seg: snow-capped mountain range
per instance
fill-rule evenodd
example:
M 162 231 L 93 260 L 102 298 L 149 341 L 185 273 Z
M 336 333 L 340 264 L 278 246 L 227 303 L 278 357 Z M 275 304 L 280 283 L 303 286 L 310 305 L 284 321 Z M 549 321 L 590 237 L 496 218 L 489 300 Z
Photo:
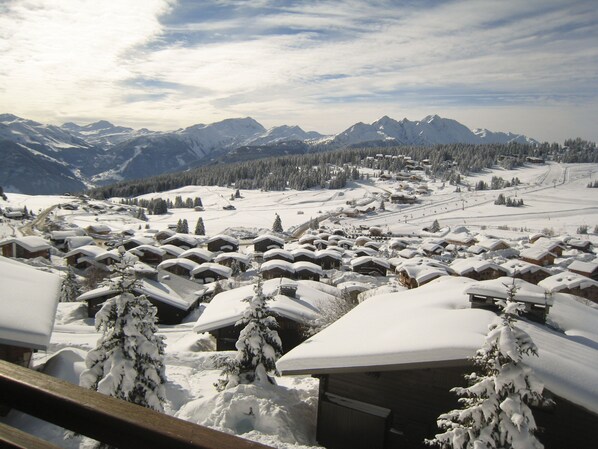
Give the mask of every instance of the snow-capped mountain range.
M 278 126 L 268 130 L 252 118 L 234 118 L 210 124 L 200 124 L 169 132 L 161 132 L 117 126 L 104 120 L 82 126 L 71 122 L 58 126 L 43 124 L 8 114 L 0 114 L 0 153 L 4 162 L 0 168 L 0 184 L 5 190 L 32 194 L 57 193 L 82 190 L 87 186 L 110 183 L 121 180 L 135 179 L 182 170 L 215 161 L 233 152 L 257 157 L 261 154 L 276 155 L 276 148 L 292 142 L 302 143 L 298 148 L 335 149 L 369 143 L 380 143 L 398 145 L 427 145 L 461 143 L 475 144 L 516 142 L 534 144 L 539 142 L 522 135 L 470 129 L 456 121 L 433 115 L 418 121 L 403 120 L 398 121 L 386 116 L 370 124 L 358 123 L 336 135 L 326 136 L 313 131 L 307 132 L 297 126 Z

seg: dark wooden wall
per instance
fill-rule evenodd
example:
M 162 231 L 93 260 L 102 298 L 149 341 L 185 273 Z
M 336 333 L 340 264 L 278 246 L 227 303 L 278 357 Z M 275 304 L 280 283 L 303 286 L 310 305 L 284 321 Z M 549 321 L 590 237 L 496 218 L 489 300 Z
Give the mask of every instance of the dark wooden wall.
M 471 367 L 460 367 L 369 373 L 355 373 L 331 374 L 323 376 L 320 383 L 320 389 L 318 425 L 318 438 L 326 440 L 328 449 L 352 449 L 344 441 L 336 440 L 334 436 L 337 429 L 328 422 L 326 428 L 321 428 L 322 410 L 322 402 L 326 402 L 325 393 L 331 393 L 351 399 L 386 408 L 391 409 L 390 424 L 385 436 L 384 449 L 426 448 L 423 442 L 425 438 L 433 438 L 435 434 L 440 432 L 436 425 L 437 417 L 441 414 L 460 407 L 456 395 L 450 392 L 451 387 L 466 385 L 462 375 L 471 372 Z M 567 449 L 591 447 L 595 438 L 595 431 L 598 427 L 598 416 L 562 398 L 552 396 L 555 402 L 553 407 L 533 408 L 534 417 L 540 430 L 538 438 L 544 445 L 546 449 Z M 343 413 L 338 413 L 338 429 L 342 429 Z M 329 441 L 340 441 L 337 446 Z

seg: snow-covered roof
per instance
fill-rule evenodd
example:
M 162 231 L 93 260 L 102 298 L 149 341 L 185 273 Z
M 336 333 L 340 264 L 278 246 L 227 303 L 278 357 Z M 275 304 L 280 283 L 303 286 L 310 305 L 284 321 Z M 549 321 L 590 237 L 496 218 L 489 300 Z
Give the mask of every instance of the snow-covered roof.
M 164 244 L 170 244 L 170 243 L 178 240 L 183 242 L 189 245 L 195 247 L 198 243 L 198 239 L 195 237 L 191 235 L 182 233 L 177 233 L 173 235 L 164 240 L 163 241 Z
M 342 254 L 338 251 L 331 249 L 326 249 L 322 250 L 315 251 L 316 259 L 326 258 L 324 257 L 330 257 L 339 260 L 343 259 L 342 258 Z
M 458 244 L 467 244 L 471 243 L 474 239 L 472 235 L 468 232 L 457 232 L 453 231 L 445 235 L 444 238 L 445 240 L 457 243 Z
M 23 236 L 21 237 L 14 237 L 6 239 L 0 241 L 0 246 L 15 243 L 24 248 L 30 252 L 34 252 L 46 250 L 52 247 L 45 239 L 37 236 Z
M 292 255 L 291 251 L 280 248 L 273 248 L 264 252 L 263 255 L 264 259 L 268 259 L 270 258 L 279 256 L 284 258 L 287 259 L 293 260 L 294 258 L 293 253 Z
M 151 245 L 154 243 L 154 239 L 150 237 L 132 237 L 127 239 L 123 242 L 124 244 L 129 243 L 134 243 L 138 245 Z
M 205 242 L 210 243 L 214 242 L 218 240 L 222 240 L 230 243 L 234 245 L 238 245 L 239 243 L 238 239 L 234 237 L 227 235 L 223 234 L 219 234 L 209 238 L 209 239 Z
M 155 281 L 146 279 L 142 279 L 139 283 L 138 287 L 134 289 L 136 293 L 140 295 L 142 294 L 148 297 L 182 310 L 188 310 L 194 302 L 189 299 L 191 298 L 183 298 L 168 285 Z M 81 295 L 76 299 L 79 301 L 86 301 L 112 293 L 116 293 L 117 290 L 112 289 L 108 286 L 104 286 L 99 288 L 89 291 Z
M 575 260 L 568 266 L 569 270 L 573 270 L 584 273 L 592 273 L 598 270 L 598 262 L 585 262 L 577 260 Z
M 517 259 L 512 259 L 500 265 L 509 271 L 509 275 L 529 273 L 527 272 L 535 273 L 539 271 L 542 271 L 550 275 L 550 272 L 541 266 L 525 261 Z
M 464 275 L 470 272 L 474 271 L 479 273 L 488 269 L 492 269 L 496 270 L 501 271 L 506 275 L 510 274 L 509 270 L 495 263 L 491 260 L 483 260 L 471 258 L 465 259 L 456 259 L 450 264 L 450 268 L 454 270 L 458 275 Z
M 270 234 L 264 234 L 253 239 L 252 243 L 258 243 L 265 240 L 270 240 L 279 244 L 283 246 L 285 242 L 284 243 L 284 239 Z
M 302 323 L 306 323 L 316 318 L 321 303 L 332 300 L 334 296 L 312 287 L 314 281 L 294 281 L 283 278 L 264 281 L 263 292 L 267 296 L 274 295 L 272 299 L 267 303 L 269 308 L 278 315 Z M 234 325 L 241 317 L 248 304 L 243 300 L 254 296 L 253 284 L 217 294 L 208 305 L 196 323 L 194 330 L 199 333 Z M 278 289 L 281 284 L 292 284 L 298 287 L 293 298 L 278 294 Z
M 558 240 L 554 240 L 546 237 L 540 237 L 533 243 L 533 247 L 539 247 L 547 249 L 551 251 L 558 247 L 564 248 L 562 241 Z
M 170 244 L 165 244 L 158 247 L 161 249 L 166 253 L 178 257 L 182 254 L 185 250 L 177 246 Z
M 593 286 L 598 287 L 598 282 L 590 278 L 570 271 L 566 271 L 549 277 L 539 282 L 539 285 L 551 292 L 558 292 L 562 290 L 579 288 L 580 289 L 585 289 Z
M 71 236 L 66 238 L 65 241 L 69 250 L 73 250 L 84 246 L 88 246 L 95 245 L 95 241 L 92 237 L 83 235 L 85 236 Z
M 263 263 L 260 267 L 260 272 L 266 271 L 274 269 L 281 269 L 288 272 L 293 273 L 294 271 L 293 263 L 284 260 L 278 259 L 273 259 Z
M 69 257 L 80 254 L 86 256 L 90 258 L 95 259 L 95 257 L 100 255 L 106 252 L 106 250 L 95 245 L 85 245 L 76 248 L 66 253 L 64 257 Z
M 387 269 L 390 268 L 390 263 L 385 259 L 377 257 L 367 256 L 361 256 L 351 260 L 350 263 L 353 268 L 365 264 L 372 263 Z
M 342 291 L 353 292 L 355 291 L 359 292 L 363 292 L 371 289 L 371 285 L 362 282 L 354 281 L 348 281 L 337 284 L 337 288 Z
M 490 324 L 498 318 L 492 311 L 471 308 L 464 289 L 476 281 L 461 277 L 444 277 L 417 289 L 372 297 L 361 303 L 350 312 L 285 355 L 276 364 L 283 374 L 394 370 L 407 369 L 413 366 L 438 366 L 462 363 L 473 356 L 476 350 L 482 346 Z M 530 334 L 539 349 L 539 357 L 526 357 L 525 362 L 531 366 L 550 391 L 598 414 L 598 384 L 595 379 L 598 368 L 598 344 L 587 344 L 538 324 L 520 321 L 517 324 Z M 568 328 L 568 322 L 556 322 L 562 330 Z
M 478 242 L 477 246 L 481 247 L 488 250 L 489 251 L 493 251 L 502 246 L 504 246 L 509 247 L 510 245 L 502 239 L 497 239 L 487 238 Z
M 75 229 L 51 231 L 50 235 L 50 239 L 57 241 L 64 240 L 68 237 L 81 236 L 85 236 L 85 231 L 80 228 L 73 228 Z
M 96 223 L 97 224 L 91 224 L 87 226 L 87 230 L 88 229 L 93 232 L 97 233 L 104 232 L 111 232 L 111 228 L 108 226 L 109 225 Z
M 402 250 L 400 250 L 397 254 L 401 257 L 406 259 L 410 259 L 418 255 L 418 252 L 415 250 L 410 248 L 406 248 Z
M 49 343 L 60 294 L 61 280 L 59 276 L 38 270 L 28 265 L 0 256 L 0 343 L 38 349 L 46 349 Z
M 310 250 L 310 249 L 299 247 L 301 248 L 296 248 L 291 251 L 291 253 L 295 259 L 298 256 L 306 256 L 310 258 L 315 259 L 316 255 L 315 255 L 314 251 Z
M 135 255 L 140 256 L 147 252 L 156 254 L 162 256 L 167 253 L 164 249 L 151 245 L 143 244 L 145 245 L 140 245 L 130 250 L 129 252 Z
M 297 262 L 294 262 L 292 266 L 293 266 L 294 271 L 309 271 L 318 274 L 322 275 L 324 273 L 323 272 L 322 268 L 318 265 L 314 263 L 307 261 L 301 261 Z
M 188 259 L 182 258 L 174 258 L 172 259 L 168 259 L 158 264 L 157 269 L 165 269 L 174 266 L 180 266 L 190 271 L 192 271 L 200 265 L 194 261 Z
M 98 261 L 102 261 L 108 259 L 110 259 L 119 260 L 121 256 L 120 255 L 119 250 L 115 248 L 107 251 L 104 251 L 101 253 L 95 256 L 94 260 Z
M 504 276 L 496 279 L 489 280 L 478 282 L 469 286 L 465 291 L 466 294 L 505 299 L 507 298 L 507 289 L 514 284 L 517 290 L 514 297 L 515 301 L 539 304 L 553 305 L 553 299 L 549 296 L 544 288 L 540 286 L 532 284 L 523 280 Z
M 179 254 L 180 259 L 181 258 L 186 258 L 192 255 L 198 256 L 199 257 L 207 261 L 211 261 L 214 257 L 214 253 L 206 249 L 200 248 L 192 248 L 187 250 L 186 250 Z
M 525 249 L 520 252 L 520 257 L 532 260 L 539 260 L 549 255 L 556 256 L 550 250 L 542 246 L 537 246 L 533 246 Z
M 213 260 L 217 263 L 228 260 L 229 259 L 233 259 L 246 265 L 250 263 L 250 259 L 249 255 L 244 254 L 236 252 L 229 252 L 225 253 L 222 253 L 218 255 Z
M 372 248 L 365 246 L 362 246 L 354 248 L 354 252 L 357 253 L 362 253 L 368 256 L 374 256 L 379 253 L 378 252 L 378 251 Z
M 232 269 L 226 266 L 215 263 L 207 262 L 199 265 L 191 271 L 192 275 L 196 275 L 204 272 L 209 270 L 220 275 L 229 278 L 232 274 Z

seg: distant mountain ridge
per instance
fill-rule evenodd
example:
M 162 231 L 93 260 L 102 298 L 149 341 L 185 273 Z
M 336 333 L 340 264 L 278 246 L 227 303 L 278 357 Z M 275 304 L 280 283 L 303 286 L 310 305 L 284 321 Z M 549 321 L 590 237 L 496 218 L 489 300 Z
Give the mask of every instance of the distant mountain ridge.
M 69 122 L 61 126 L 47 125 L 8 114 L 0 114 L 0 156 L 10 155 L 11 164 L 0 165 L 0 184 L 5 190 L 34 194 L 48 194 L 79 190 L 85 187 L 179 171 L 220 160 L 225 161 L 245 160 L 282 154 L 292 154 L 336 149 L 363 144 L 406 145 L 424 146 L 456 143 L 479 144 L 490 143 L 505 144 L 511 142 L 537 144 L 535 140 L 521 135 L 483 130 L 472 130 L 454 120 L 432 115 L 418 121 L 403 120 L 397 121 L 386 115 L 371 124 L 357 123 L 337 135 L 326 136 L 314 131 L 306 132 L 298 126 L 280 126 L 267 129 L 251 117 L 233 118 L 210 124 L 197 124 L 171 132 L 162 132 L 119 126 L 104 120 L 84 125 Z M 15 171 L 20 165 L 24 166 L 20 177 L 15 177 Z

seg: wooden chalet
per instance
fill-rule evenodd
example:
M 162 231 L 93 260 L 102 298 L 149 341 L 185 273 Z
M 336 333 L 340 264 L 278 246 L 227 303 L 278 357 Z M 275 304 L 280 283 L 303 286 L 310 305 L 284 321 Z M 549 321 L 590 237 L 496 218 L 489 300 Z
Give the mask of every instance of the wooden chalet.
M 459 276 L 467 277 L 474 280 L 481 281 L 495 279 L 511 275 L 511 271 L 489 260 L 482 260 L 470 258 L 467 259 L 457 259 L 450 264 L 450 268 Z
M 567 293 L 587 299 L 598 304 L 598 281 L 592 279 L 588 277 L 569 271 L 548 277 L 538 284 L 552 293 Z
M 165 240 L 175 235 L 177 233 L 173 230 L 169 229 L 165 229 L 158 232 L 154 235 L 154 237 L 159 243 L 163 244 Z
M 86 269 L 93 266 L 98 266 L 95 262 L 96 257 L 106 252 L 106 250 L 95 245 L 86 245 L 74 249 L 66 253 L 64 257 L 65 257 L 67 265 L 71 266 L 78 269 Z
M 498 312 L 499 310 L 497 303 L 500 300 L 506 300 L 508 295 L 508 288 L 514 285 L 517 290 L 514 297 L 514 301 L 521 303 L 525 306 L 524 316 L 534 321 L 545 323 L 550 308 L 554 301 L 548 291 L 542 287 L 526 282 L 522 280 L 509 277 L 503 277 L 495 279 L 481 282 L 469 286 L 464 292 L 468 295 L 472 308 L 482 308 Z
M 195 236 L 188 234 L 178 233 L 164 240 L 162 244 L 167 245 L 167 244 L 176 246 L 186 250 L 197 247 L 199 243 Z
M 263 253 L 263 260 L 267 262 L 271 260 L 281 260 L 291 262 L 295 261 L 294 260 L 293 252 L 279 248 L 273 248 Z
M 316 319 L 321 302 L 333 300 L 332 295 L 319 291 L 300 281 L 294 281 L 286 278 L 266 280 L 263 284 L 263 294 L 271 298 L 267 305 L 275 316 L 279 327 L 277 331 L 281 340 L 284 353 L 289 351 L 307 338 L 304 331 L 305 325 Z M 194 329 L 197 333 L 208 332 L 216 338 L 218 351 L 227 350 L 236 350 L 235 345 L 243 326 L 235 326 L 236 322 L 240 319 L 248 304 L 244 299 L 254 296 L 254 285 L 249 285 L 220 293 L 212 299 L 196 322 Z
M 239 248 L 239 242 L 236 238 L 226 235 L 221 234 L 212 237 L 207 240 L 207 247 L 209 251 L 216 252 L 238 252 Z
M 149 237 L 133 237 L 125 239 L 122 245 L 126 250 L 130 250 L 137 247 L 144 245 L 153 245 L 154 241 L 154 239 Z
M 342 262 L 342 256 L 339 252 L 332 250 L 317 250 L 316 253 L 316 263 L 321 266 L 325 270 L 336 269 L 340 269 Z
M 201 264 L 194 268 L 191 274 L 192 279 L 198 282 L 205 284 L 225 279 L 229 279 L 232 275 L 232 269 L 227 266 L 222 265 L 218 263 L 213 263 L 207 262 Z
M 295 274 L 293 263 L 285 260 L 273 259 L 262 264 L 259 271 L 264 279 L 287 278 L 292 279 Z
M 399 282 L 402 286 L 412 289 L 420 287 L 440 277 L 451 275 L 455 272 L 450 267 L 441 262 L 435 260 L 422 257 L 418 258 L 414 257 L 396 265 L 396 270 Z
M 143 295 L 156 307 L 158 323 L 163 324 L 179 324 L 199 303 L 199 295 L 189 294 L 182 296 L 167 284 L 148 279 L 142 279 L 134 290 L 137 295 Z M 78 301 L 83 301 L 87 303 L 88 309 L 88 317 L 93 318 L 107 300 L 119 294 L 119 292 L 108 287 L 102 287 L 97 289 L 86 292 L 78 297 Z
M 179 258 L 181 255 L 185 250 L 185 249 L 179 247 L 171 244 L 164 244 L 159 247 L 163 252 L 164 250 L 163 260 L 166 260 L 175 258 Z
M 571 240 L 568 240 L 566 244 L 569 248 L 578 250 L 587 253 L 592 253 L 593 249 L 593 247 L 592 242 L 588 240 L 570 239 Z
M 541 266 L 517 259 L 512 259 L 502 264 L 501 266 L 509 271 L 509 276 L 517 278 L 536 285 L 541 281 L 552 275 L 551 272 Z
M 264 253 L 269 250 L 277 248 L 284 249 L 284 239 L 272 235 L 266 234 L 256 237 L 253 241 L 254 251 Z
M 574 273 L 581 274 L 579 275 L 585 276 L 598 282 L 598 262 L 584 262 L 576 260 L 568 266 L 568 270 Z
M 323 271 L 321 267 L 313 262 L 303 261 L 293 262 L 294 278 L 300 280 L 308 280 L 319 281 L 323 275 Z
M 179 256 L 181 258 L 185 258 L 193 261 L 199 264 L 207 262 L 211 262 L 214 258 L 214 254 L 212 252 L 202 248 L 192 248 L 182 252 Z
M 36 236 L 24 236 L 22 237 L 13 237 L 0 241 L 0 254 L 5 257 L 30 259 L 40 257 L 50 259 L 50 250 L 51 246 L 47 241 L 40 237 Z
M 552 253 L 558 257 L 562 257 L 565 246 L 562 241 L 558 240 L 554 240 L 549 238 L 544 237 L 540 237 L 533 243 L 532 248 L 535 248 L 547 250 Z
M 389 247 L 391 250 L 398 251 L 405 249 L 409 246 L 407 242 L 403 240 L 399 239 L 392 239 L 389 244 Z
M 63 250 L 67 248 L 67 237 L 85 236 L 85 231 L 81 228 L 74 228 L 74 229 L 51 231 L 49 239 L 52 245 L 58 249 Z
M 361 256 L 363 257 L 358 257 L 351 260 L 351 267 L 352 271 L 361 274 L 375 276 L 386 276 L 387 271 L 390 267 L 389 262 L 385 259 L 377 257 L 367 256 Z
M 411 195 L 397 192 L 398 193 L 393 193 L 390 195 L 390 199 L 391 203 L 396 204 L 414 204 L 417 202 L 417 198 L 415 195 Z
M 520 252 L 520 259 L 526 262 L 541 266 L 553 265 L 557 255 L 549 250 L 543 247 L 534 246 L 525 249 Z
M 300 262 L 302 261 L 315 263 L 316 259 L 316 255 L 315 255 L 314 251 L 310 250 L 306 248 L 300 248 L 293 249 L 291 253 L 295 262 Z
M 324 330 L 284 355 L 276 364 L 283 375 L 311 375 L 319 378 L 316 441 L 329 449 L 421 449 L 429 447 L 423 442 L 442 431 L 436 426 L 439 415 L 460 407 L 457 395 L 450 390 L 455 387 L 467 385 L 463 375 L 473 372 L 471 358 L 482 345 L 489 325 L 497 318 L 492 311 L 467 308 L 467 296 L 463 294 L 463 288 L 473 281 L 458 277 L 446 277 L 419 289 L 371 297 Z M 555 405 L 533 407 L 535 421 L 542 430 L 538 437 L 546 449 L 586 447 L 593 439 L 598 420 L 598 391 L 595 387 L 595 374 L 598 370 L 598 349 L 594 346 L 583 344 L 543 326 L 520 322 L 520 326 L 529 334 L 539 347 L 539 357 L 525 358 L 545 387 L 545 395 L 554 399 Z M 563 360 L 570 360 L 573 354 L 577 363 L 563 364 Z
M 90 235 L 105 236 L 109 235 L 112 231 L 112 230 L 108 225 L 97 223 L 87 226 L 85 229 Z
M 214 262 L 228 267 L 234 270 L 237 267 L 239 272 L 245 272 L 249 268 L 251 264 L 251 260 L 248 255 L 235 252 L 225 252 L 218 255 L 214 258 Z
M 191 277 L 193 270 L 197 268 L 199 264 L 191 260 L 183 258 L 174 258 L 165 260 L 159 264 L 158 263 L 157 269 L 167 271 L 173 274 L 187 278 Z
M 130 250 L 130 253 L 135 255 L 142 262 L 152 266 L 156 266 L 162 262 L 166 253 L 166 251 L 158 247 L 151 245 L 140 245 Z
M 378 253 L 378 251 L 369 247 L 365 246 L 355 248 L 354 253 L 355 257 L 372 256 L 376 256 Z
M 2 308 L 0 315 L 0 359 L 23 366 L 28 368 L 33 352 L 39 350 L 46 350 L 49 345 L 61 289 L 61 278 L 55 274 L 44 272 L 18 261 L 0 256 L 0 301 Z
M 512 248 L 507 242 L 501 239 L 485 238 L 487 239 L 481 239 L 476 245 L 483 248 L 489 252 L 492 251 L 499 251 L 504 250 Z

